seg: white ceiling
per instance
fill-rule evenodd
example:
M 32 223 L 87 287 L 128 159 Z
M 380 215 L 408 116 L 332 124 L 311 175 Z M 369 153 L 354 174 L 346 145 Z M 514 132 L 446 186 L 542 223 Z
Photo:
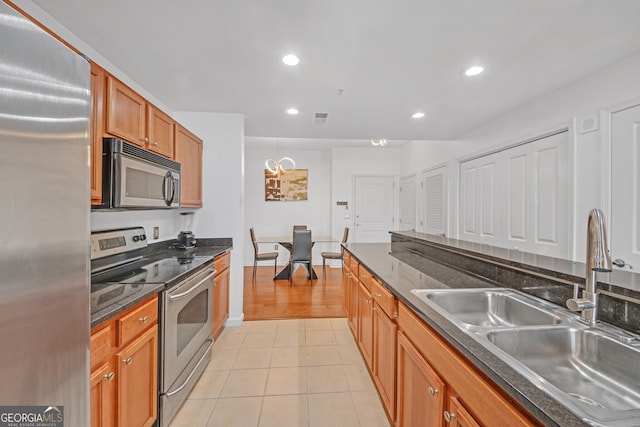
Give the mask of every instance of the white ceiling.
M 639 51 L 640 47 L 640 0 L 289 0 L 135 0 L 88 1 L 84 0 L 33 0 L 37 4 L 173 110 L 244 113 L 246 135 L 255 137 L 418 140 L 454 138 L 512 109 Z M 463 77 L 460 70 L 475 63 L 485 65 L 486 73 L 474 78 Z M 294 51 L 302 61 L 297 68 L 286 67 L 280 57 Z M 313 112 L 329 112 L 328 124 L 312 124 Z M 284 111 L 292 105 L 301 110 L 298 116 L 287 116 Z M 418 109 L 427 114 L 421 121 L 409 118 Z

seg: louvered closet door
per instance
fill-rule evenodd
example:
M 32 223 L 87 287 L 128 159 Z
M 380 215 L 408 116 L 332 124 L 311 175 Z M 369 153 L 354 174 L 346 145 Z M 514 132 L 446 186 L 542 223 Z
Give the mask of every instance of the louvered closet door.
M 422 180 L 421 185 L 423 206 L 422 209 L 421 230 L 426 233 L 433 234 L 447 234 L 447 207 L 448 203 L 447 190 L 447 183 L 448 179 L 446 167 L 441 167 L 430 171 L 427 171 L 422 174 Z

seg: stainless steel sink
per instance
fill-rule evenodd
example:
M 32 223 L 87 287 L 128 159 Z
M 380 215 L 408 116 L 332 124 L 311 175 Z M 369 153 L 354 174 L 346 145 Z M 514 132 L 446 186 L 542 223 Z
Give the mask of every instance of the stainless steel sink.
M 473 327 L 488 328 L 551 325 L 558 325 L 566 321 L 569 317 L 556 314 L 557 306 L 542 300 L 514 290 L 502 288 L 481 288 L 477 289 L 413 290 L 411 291 L 431 307 L 455 323 L 466 328 L 477 329 Z
M 478 289 L 439 289 L 435 290 L 415 289 L 411 291 L 424 302 L 456 325 L 530 381 L 580 417 L 589 425 L 600 426 L 638 426 L 640 417 L 640 336 L 630 334 L 620 329 L 604 324 L 594 327 L 580 321 L 579 317 L 566 309 L 521 292 L 506 288 L 482 288 Z
M 611 422 L 640 416 L 640 348 L 621 342 L 619 338 L 599 329 L 572 327 L 548 327 L 533 329 L 491 330 L 486 335 L 486 339 L 507 355 L 506 361 L 566 405 L 574 409 L 576 413 L 583 414 L 589 419 L 605 425 L 626 425 Z

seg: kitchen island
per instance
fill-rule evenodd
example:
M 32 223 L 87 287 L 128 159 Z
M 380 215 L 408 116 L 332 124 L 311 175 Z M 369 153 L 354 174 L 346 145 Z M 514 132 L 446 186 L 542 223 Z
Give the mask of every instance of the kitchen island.
M 356 261 L 350 265 L 360 267 L 376 281 L 398 301 L 398 329 L 403 329 L 403 318 L 411 320 L 411 315 L 425 325 L 425 335 L 434 335 L 430 338 L 444 342 L 451 351 L 451 357 L 460 357 L 480 377 L 494 388 L 502 401 L 511 403 L 514 409 L 521 412 L 531 425 L 560 426 L 579 426 L 590 425 L 579 416 L 534 384 L 529 379 L 444 316 L 424 302 L 411 290 L 418 289 L 482 288 L 512 286 L 551 301 L 560 301 L 571 296 L 571 288 L 565 283 L 548 284 L 550 277 L 515 277 L 516 273 L 503 271 L 497 274 L 495 264 L 463 258 L 456 259 L 455 267 L 426 256 L 415 245 L 420 245 L 421 236 L 410 232 L 408 237 L 402 233 L 392 234 L 394 242 L 390 244 L 345 244 L 347 258 Z M 470 264 L 475 262 L 479 263 L 495 277 L 510 277 L 511 282 L 488 279 Z M 362 334 L 370 333 L 366 329 L 367 322 L 365 318 L 353 333 L 358 340 Z M 471 414 L 484 412 L 486 407 L 474 407 L 474 402 L 464 402 L 470 409 Z M 361 277 L 346 262 L 345 267 L 348 275 Z M 398 357 L 402 357 L 401 345 L 403 333 L 398 332 Z M 635 419 L 619 425 L 640 425 L 640 419 Z M 428 393 L 438 394 L 438 389 L 434 387 L 423 391 L 426 397 Z M 461 254 L 459 252 L 446 254 L 451 260 Z M 436 418 L 444 424 L 443 416 L 439 414 Z M 496 418 L 493 425 L 504 425 Z M 366 304 L 372 304 L 371 299 L 365 296 Z M 447 372 L 437 372 L 441 377 L 446 377 Z M 357 293 L 351 293 L 346 286 L 352 300 Z M 402 388 L 398 377 L 398 394 Z M 364 295 L 381 295 L 373 291 L 369 294 Z M 390 410 L 392 420 L 396 413 Z M 451 414 L 445 410 L 444 418 Z M 443 407 L 433 409 L 443 412 Z M 425 348 L 424 352 L 431 352 L 430 348 Z M 487 422 L 479 422 L 481 426 Z M 400 411 L 400 398 L 398 405 Z

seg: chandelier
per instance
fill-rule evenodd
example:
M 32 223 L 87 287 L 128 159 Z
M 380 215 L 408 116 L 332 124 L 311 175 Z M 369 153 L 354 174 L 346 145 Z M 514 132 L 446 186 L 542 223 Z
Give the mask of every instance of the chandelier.
M 383 146 L 387 145 L 387 141 L 386 139 L 374 140 L 372 138 L 371 143 L 372 145 L 377 146 Z
M 277 147 L 276 158 L 280 157 L 281 158 L 279 160 L 269 159 L 265 160 L 265 166 L 267 170 L 274 175 L 278 175 L 280 173 L 284 174 L 289 172 L 295 168 L 295 162 L 292 158 L 288 157 L 281 157 L 281 144 L 279 138 L 277 142 Z M 285 167 L 285 163 L 289 163 L 289 167 Z

